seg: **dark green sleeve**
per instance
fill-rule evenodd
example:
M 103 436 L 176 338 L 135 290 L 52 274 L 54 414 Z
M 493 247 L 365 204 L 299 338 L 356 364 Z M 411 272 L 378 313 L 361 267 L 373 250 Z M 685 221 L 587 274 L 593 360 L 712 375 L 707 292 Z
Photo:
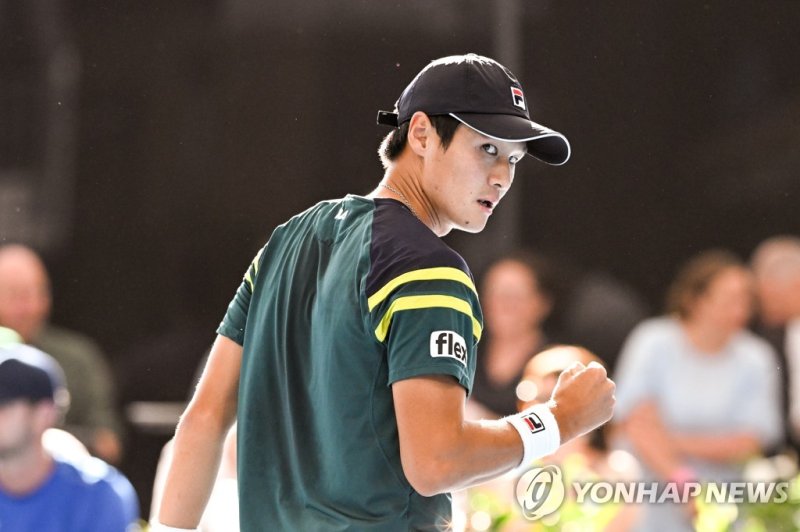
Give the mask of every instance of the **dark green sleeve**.
M 482 331 L 482 317 L 477 297 L 470 289 L 460 283 L 447 280 L 433 280 L 424 282 L 411 282 L 403 285 L 374 310 L 372 316 L 375 338 L 386 345 L 388 368 L 388 385 L 400 380 L 424 375 L 443 374 L 452 376 L 464 387 L 467 393 L 471 393 L 476 363 L 477 344 Z
M 255 286 L 260 265 L 263 249 L 263 247 L 255 257 L 246 271 L 241 284 L 229 305 L 225 315 L 217 330 L 217 333 L 228 338 L 243 346 L 244 339 L 244 335 L 251 297 Z

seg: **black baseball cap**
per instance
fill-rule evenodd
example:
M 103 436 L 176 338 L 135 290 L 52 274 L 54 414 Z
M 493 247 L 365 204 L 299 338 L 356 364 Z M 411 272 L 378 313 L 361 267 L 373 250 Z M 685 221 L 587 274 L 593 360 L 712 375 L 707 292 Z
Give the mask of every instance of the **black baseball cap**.
M 569 159 L 571 151 L 569 143 L 565 136 L 530 119 L 529 106 L 520 83 L 510 71 L 495 60 L 475 54 L 467 54 L 446 57 L 435 60 L 428 64 L 405 89 L 397 101 L 393 112 L 379 111 L 377 120 L 379 124 L 397 127 L 411 119 L 414 112 L 422 111 L 429 115 L 449 115 L 481 134 L 498 140 L 527 143 L 527 153 L 548 164 L 562 165 Z
M 60 406 L 66 406 L 68 402 L 64 375 L 60 366 L 52 357 L 33 347 L 18 343 L 13 343 L 0 346 L 0 404 L 14 400 L 23 399 L 33 402 L 38 402 L 44 400 L 52 401 Z

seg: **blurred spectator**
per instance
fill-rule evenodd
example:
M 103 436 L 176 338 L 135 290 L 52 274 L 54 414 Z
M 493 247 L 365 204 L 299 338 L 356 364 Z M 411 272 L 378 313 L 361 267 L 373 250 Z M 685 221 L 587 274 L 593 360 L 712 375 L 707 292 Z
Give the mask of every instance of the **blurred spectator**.
M 50 354 L 57 360 L 64 370 L 68 385 L 72 392 L 72 404 L 65 421 L 65 428 L 83 442 L 92 453 L 112 463 L 118 463 L 121 456 L 120 423 L 112 400 L 113 378 L 103 354 L 95 343 L 83 335 L 50 325 L 48 319 L 51 307 L 50 280 L 41 259 L 30 249 L 21 245 L 7 245 L 0 248 L 0 325 L 13 329 L 21 335 L 26 343 L 37 347 Z
M 55 360 L 37 349 L 21 344 L 8 344 L 0 348 L 0 529 L 18 532 L 128 532 L 138 529 L 138 504 L 134 490 L 125 477 L 115 469 L 99 459 L 86 455 L 73 447 L 63 448 L 64 433 L 48 434 L 49 443 L 45 444 L 45 432 L 55 426 L 69 403 L 69 395 L 64 385 L 63 373 Z M 60 446 L 59 452 L 52 452 L 52 446 Z
M 617 392 L 616 420 L 651 480 L 686 481 L 722 481 L 740 479 L 742 463 L 780 440 L 781 428 L 774 354 L 767 343 L 744 328 L 751 315 L 753 286 L 749 273 L 736 257 L 724 251 L 711 251 L 698 255 L 681 269 L 670 290 L 668 300 L 669 316 L 645 321 L 632 332 L 622 352 L 616 377 Z M 681 506 L 663 504 L 645 506 L 639 528 L 648 532 L 692 530 L 693 505 Z
M 517 413 L 515 389 L 521 378 L 525 363 L 548 342 L 541 325 L 549 314 L 552 303 L 548 284 L 549 266 L 546 261 L 528 252 L 521 252 L 501 258 L 493 263 L 486 272 L 481 287 L 481 299 L 484 315 L 484 336 L 479 346 L 474 385 L 470 401 L 470 418 L 494 418 Z
M 759 307 L 759 326 L 757 330 L 772 343 L 778 355 L 778 364 L 780 368 L 786 439 L 796 451 L 800 448 L 800 238 L 789 236 L 778 236 L 766 240 L 757 247 L 752 256 L 751 265 L 755 276 Z

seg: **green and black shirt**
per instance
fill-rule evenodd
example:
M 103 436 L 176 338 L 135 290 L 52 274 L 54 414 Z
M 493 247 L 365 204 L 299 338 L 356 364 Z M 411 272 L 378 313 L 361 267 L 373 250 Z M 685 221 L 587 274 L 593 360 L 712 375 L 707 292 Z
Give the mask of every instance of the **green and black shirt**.
M 322 202 L 278 227 L 248 269 L 218 331 L 243 346 L 238 415 L 238 464 L 241 530 L 366 530 L 385 531 L 441 529 L 451 518 L 451 501 L 448 495 L 424 497 L 415 492 L 403 474 L 391 384 L 412 377 L 435 374 L 451 375 L 470 393 L 473 381 L 477 343 L 482 332 L 482 316 L 473 279 L 465 262 L 398 201 L 351 196 L 339 200 Z

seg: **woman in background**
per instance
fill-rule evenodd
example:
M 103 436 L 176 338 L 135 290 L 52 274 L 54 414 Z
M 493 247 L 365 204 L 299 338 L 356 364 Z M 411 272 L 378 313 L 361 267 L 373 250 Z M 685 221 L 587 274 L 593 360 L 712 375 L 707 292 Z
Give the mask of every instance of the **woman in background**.
M 473 390 L 468 409 L 471 418 L 493 418 L 517 413 L 517 400 L 515 390 L 521 379 L 526 363 L 549 342 L 541 326 L 550 312 L 552 304 L 549 286 L 549 263 L 526 250 L 497 259 L 488 269 L 481 284 L 481 300 L 484 315 L 485 335 L 480 344 Z
M 776 371 L 772 363 L 774 355 L 766 342 L 745 329 L 752 312 L 753 288 L 750 273 L 735 256 L 725 251 L 707 251 L 689 261 L 678 274 L 669 292 L 667 316 L 645 321 L 634 329 L 625 344 L 618 364 L 615 421 L 644 468 L 645 480 L 682 483 L 689 481 L 728 481 L 740 479 L 744 461 L 777 442 L 781 434 Z M 638 529 L 650 532 L 693 530 L 694 505 L 645 505 Z

